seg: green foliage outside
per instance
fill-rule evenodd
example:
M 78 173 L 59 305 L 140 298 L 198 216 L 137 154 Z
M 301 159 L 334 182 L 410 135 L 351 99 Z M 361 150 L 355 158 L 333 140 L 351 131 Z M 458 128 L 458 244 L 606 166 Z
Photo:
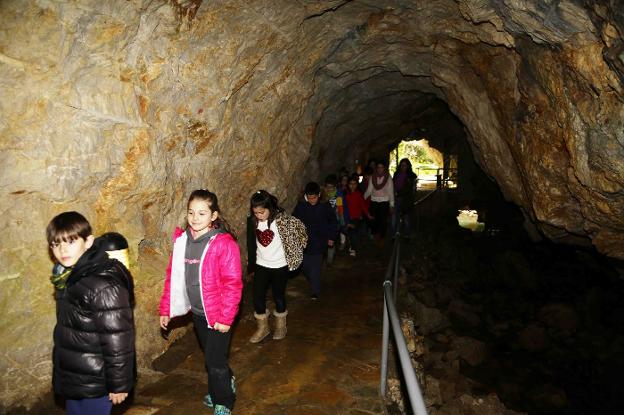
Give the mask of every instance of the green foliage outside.
M 414 171 L 420 175 L 436 175 L 438 167 L 439 167 L 425 149 L 417 144 L 419 140 L 414 140 L 412 141 L 401 141 L 397 147 L 397 148 L 391 151 L 390 155 L 389 172 L 393 175 L 397 168 L 397 162 L 404 158 L 408 158 L 412 164 Z

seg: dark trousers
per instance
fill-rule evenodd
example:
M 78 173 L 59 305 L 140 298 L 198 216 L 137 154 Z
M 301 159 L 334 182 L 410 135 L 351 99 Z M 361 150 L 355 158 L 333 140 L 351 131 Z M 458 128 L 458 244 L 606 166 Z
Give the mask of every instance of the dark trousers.
M 336 244 L 339 243 L 338 238 L 335 239 L 337 239 L 334 244 L 335 245 L 329 246 L 328 246 L 327 250 L 326 263 L 329 267 L 333 264 L 335 256 L 336 248 Z
M 372 201 L 370 207 L 370 213 L 373 217 L 372 226 L 372 231 L 374 235 L 377 235 L 382 238 L 385 237 L 386 233 L 390 205 L 389 202 L 378 202 Z
M 311 290 L 312 294 L 319 296 L 321 288 L 321 278 L 320 278 L 323 254 L 308 254 L 304 253 L 303 258 L 302 266 L 302 270 L 304 274 L 310 285 Z
M 412 210 L 410 206 L 404 206 L 405 202 L 399 197 L 395 197 L 394 213 L 392 216 L 392 237 L 398 232 L 402 232 L 402 235 L 409 236 L 411 231 L 411 216 Z M 401 221 L 403 225 L 403 229 L 401 229 Z
M 232 388 L 232 373 L 228 363 L 228 355 L 231 336 L 231 330 L 226 333 L 222 333 L 207 327 L 206 317 L 193 314 L 194 325 L 199 341 L 204 352 L 205 361 L 205 365 L 208 375 L 209 391 L 212 401 L 215 405 L 223 405 L 232 410 L 235 399 L 235 394 Z
M 264 314 L 266 311 L 266 292 L 270 284 L 276 309 L 276 312 L 283 313 L 286 309 L 286 298 L 285 294 L 289 273 L 287 266 L 279 268 L 269 268 L 256 264 L 253 283 L 253 293 L 254 311 L 258 314 Z
M 362 230 L 364 226 L 364 219 L 359 218 L 357 219 L 351 219 L 349 224 L 354 227 L 348 227 L 348 234 L 350 246 L 350 250 L 357 250 L 358 240 L 359 236 L 362 234 Z
M 108 395 L 98 398 L 88 398 L 76 400 L 72 399 L 66 399 L 66 411 L 67 415 L 108 415 L 111 413 L 112 403 L 109 399 Z

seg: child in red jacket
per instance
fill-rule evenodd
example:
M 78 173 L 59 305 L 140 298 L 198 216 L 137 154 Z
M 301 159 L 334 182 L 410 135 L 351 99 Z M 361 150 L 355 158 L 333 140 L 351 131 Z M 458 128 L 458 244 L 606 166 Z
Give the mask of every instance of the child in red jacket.
M 204 398 L 204 404 L 209 407 L 215 407 L 215 415 L 230 415 L 235 399 L 234 378 L 228 364 L 228 352 L 231 335 L 230 329 L 238 310 L 243 288 L 239 248 L 226 222 L 221 216 L 216 195 L 204 189 L 191 192 L 187 207 L 187 216 L 188 226 L 185 231 L 177 227 L 174 233 L 174 245 L 167 272 L 164 289 L 160 304 L 160 326 L 166 330 L 170 319 L 192 311 L 194 326 L 204 352 L 210 390 Z
M 355 175 L 350 177 L 348 183 L 348 190 L 345 196 L 347 207 L 349 214 L 349 223 L 347 226 L 348 234 L 350 245 L 349 254 L 354 257 L 356 256 L 357 238 L 365 222 L 364 216 L 372 220 L 372 218 L 368 210 L 368 205 L 358 187 L 358 177 Z

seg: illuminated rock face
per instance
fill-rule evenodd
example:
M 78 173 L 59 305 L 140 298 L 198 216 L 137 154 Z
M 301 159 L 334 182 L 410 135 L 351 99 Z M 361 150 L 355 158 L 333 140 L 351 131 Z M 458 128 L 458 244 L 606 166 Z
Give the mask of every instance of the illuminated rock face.
M 51 331 L 55 320 L 44 231 L 48 219 L 64 210 L 80 210 L 92 221 L 97 233 L 113 230 L 123 233 L 131 243 L 136 284 L 139 361 L 144 366 L 165 347 L 157 327 L 157 305 L 173 226 L 182 223 L 186 199 L 192 189 L 203 186 L 217 191 L 224 212 L 239 233 L 243 233 L 249 195 L 258 188 L 268 189 L 291 207 L 303 183 L 359 159 L 381 154 L 414 128 L 425 128 L 432 136 L 457 133 L 445 128 L 446 106 L 464 126 L 476 160 L 547 238 L 569 242 L 591 242 L 605 255 L 624 259 L 624 92 L 624 16 L 614 0 L 582 7 L 575 1 L 448 0 L 355 2 L 343 1 L 147 1 L 6 1 L 0 2 L 0 158 L 4 239 L 0 247 L 0 306 L 2 314 L 0 402 L 5 406 L 30 403 L 49 387 Z

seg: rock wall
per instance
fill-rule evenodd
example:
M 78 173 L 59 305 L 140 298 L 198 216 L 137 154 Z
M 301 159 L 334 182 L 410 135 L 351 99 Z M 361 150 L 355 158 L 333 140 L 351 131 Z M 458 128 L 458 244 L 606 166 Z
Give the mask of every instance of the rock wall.
M 186 198 L 193 188 L 207 187 L 217 191 L 227 218 L 243 234 L 247 199 L 259 187 L 273 192 L 291 208 L 304 182 L 342 165 L 345 159 L 381 154 L 414 128 L 426 126 L 442 133 L 431 104 L 443 100 L 464 126 L 476 160 L 549 239 L 590 242 L 607 255 L 624 259 L 624 204 L 622 188 L 624 166 L 622 16 L 615 2 L 472 0 L 388 0 L 369 3 L 350 1 L 168 1 L 126 0 L 32 1 L 7 0 L 0 3 L 0 148 L 2 226 L 6 236 L 0 246 L 0 330 L 0 398 L 3 408 L 20 402 L 28 406 L 49 387 L 51 341 L 54 313 L 44 228 L 51 217 L 64 210 L 80 210 L 91 220 L 98 234 L 112 229 L 125 234 L 132 246 L 132 268 L 136 283 L 139 362 L 144 366 L 166 346 L 157 328 L 157 305 L 172 226 L 182 223 Z

